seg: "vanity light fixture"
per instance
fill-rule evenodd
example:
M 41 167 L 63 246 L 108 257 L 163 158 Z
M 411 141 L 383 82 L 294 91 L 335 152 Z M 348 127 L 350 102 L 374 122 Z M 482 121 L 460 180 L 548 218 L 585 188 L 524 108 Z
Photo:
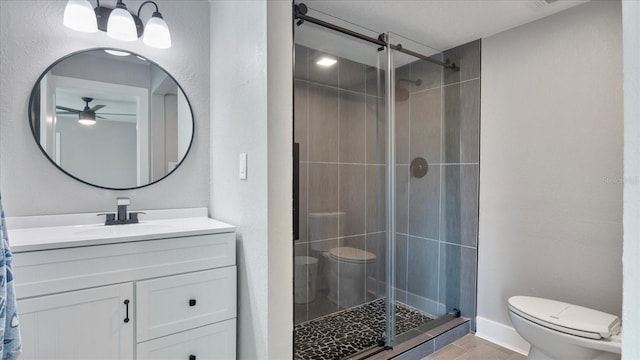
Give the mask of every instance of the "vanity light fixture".
M 130 13 L 122 0 L 118 0 L 114 9 L 101 6 L 100 0 L 96 0 L 97 7 L 93 8 L 89 0 L 68 0 L 65 10 L 63 21 L 64 25 L 74 30 L 85 32 L 105 31 L 109 37 L 123 41 L 134 41 L 141 37 L 146 45 L 156 48 L 166 49 L 171 47 L 171 36 L 167 25 L 159 11 L 157 4 L 153 1 L 143 1 L 138 10 L 137 15 Z M 141 10 L 147 4 L 153 4 L 156 8 L 144 27 L 140 16 Z
M 332 66 L 337 63 L 337 60 L 334 58 L 326 56 L 322 56 L 324 57 L 319 58 L 316 62 L 317 65 L 325 67 L 328 67 Z

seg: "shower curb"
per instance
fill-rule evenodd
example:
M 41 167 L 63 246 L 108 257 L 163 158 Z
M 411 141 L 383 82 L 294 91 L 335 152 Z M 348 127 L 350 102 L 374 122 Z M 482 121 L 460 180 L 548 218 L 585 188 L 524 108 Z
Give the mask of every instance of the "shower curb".
M 366 360 L 386 360 L 390 359 L 397 360 L 418 360 L 439 350 L 471 332 L 471 323 L 470 319 L 464 318 L 456 318 L 426 333 L 414 337 L 404 342 L 397 345 L 391 350 L 380 352 L 370 357 Z

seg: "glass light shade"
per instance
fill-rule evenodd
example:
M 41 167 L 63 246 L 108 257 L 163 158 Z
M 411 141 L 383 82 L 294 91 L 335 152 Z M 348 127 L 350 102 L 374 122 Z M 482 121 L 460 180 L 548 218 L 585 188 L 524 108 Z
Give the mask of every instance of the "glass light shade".
M 84 111 L 79 113 L 79 123 L 83 125 L 94 125 L 96 122 L 95 113 L 87 112 Z
M 124 8 L 119 8 L 117 7 L 110 12 L 107 24 L 107 35 L 114 39 L 124 41 L 135 41 L 138 39 L 137 30 L 132 15 Z
M 96 13 L 92 6 L 88 0 L 69 0 L 65 8 L 63 19 L 63 25 L 76 31 L 92 33 L 98 31 Z
M 147 45 L 151 47 L 162 49 L 166 49 L 171 47 L 171 40 L 170 33 L 168 27 L 166 23 L 158 13 L 154 13 L 147 23 L 144 29 L 143 42 Z

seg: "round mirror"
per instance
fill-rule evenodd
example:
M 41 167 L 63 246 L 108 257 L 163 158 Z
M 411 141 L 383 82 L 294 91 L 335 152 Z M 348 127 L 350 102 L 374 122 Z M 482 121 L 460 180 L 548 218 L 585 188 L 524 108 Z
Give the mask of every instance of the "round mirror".
M 147 186 L 164 178 L 176 169 L 187 155 L 193 139 L 194 123 L 192 112 L 189 102 L 181 87 L 170 74 L 153 62 L 132 52 L 114 49 L 100 48 L 73 53 L 55 62 L 40 76 L 33 89 L 29 103 L 30 126 L 37 144 L 50 161 L 68 175 L 84 183 L 101 188 L 124 190 Z

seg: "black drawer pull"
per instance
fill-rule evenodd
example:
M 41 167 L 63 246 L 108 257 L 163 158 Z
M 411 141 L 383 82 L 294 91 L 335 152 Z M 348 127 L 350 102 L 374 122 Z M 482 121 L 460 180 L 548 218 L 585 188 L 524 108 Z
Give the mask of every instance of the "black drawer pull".
M 189 302 L 189 306 L 192 307 L 196 305 L 196 299 L 190 299 Z M 194 359 L 189 359 L 191 360 L 195 360 L 195 356 L 194 355 Z
M 126 307 L 126 316 L 124 320 L 124 323 L 128 323 L 130 321 L 129 316 L 129 305 L 130 301 L 127 299 L 123 301 Z
M 189 360 L 196 360 L 196 355 L 189 355 Z

